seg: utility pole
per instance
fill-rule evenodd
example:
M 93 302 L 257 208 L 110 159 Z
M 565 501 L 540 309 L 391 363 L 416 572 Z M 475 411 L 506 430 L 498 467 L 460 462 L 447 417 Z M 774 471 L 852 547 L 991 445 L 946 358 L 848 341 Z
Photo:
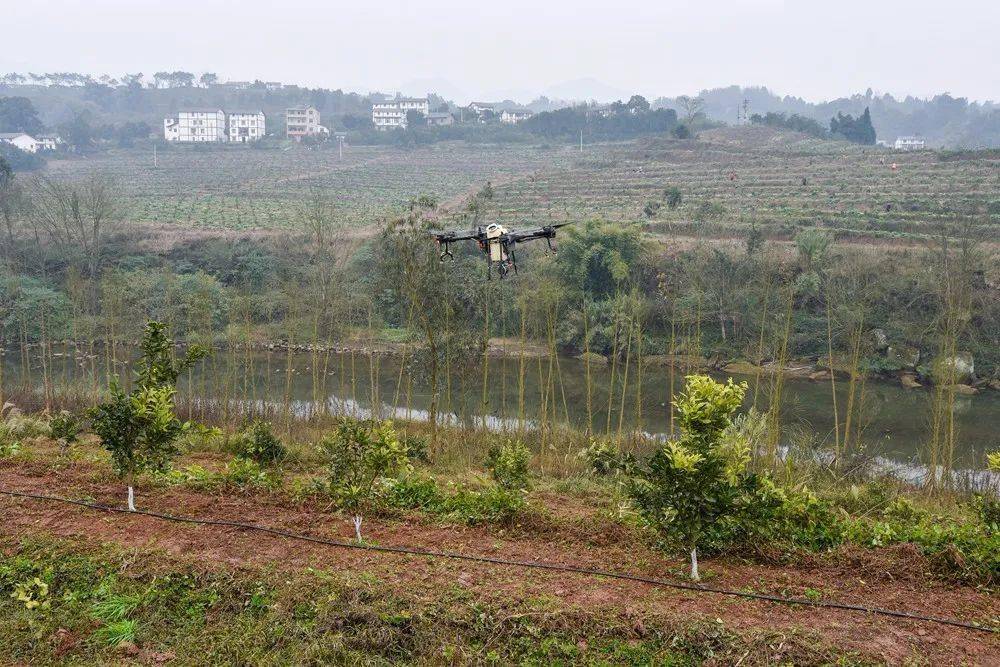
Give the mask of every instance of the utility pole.
M 157 154 L 156 145 L 154 142 L 153 147 L 153 155 L 154 169 L 156 169 L 158 165 L 157 158 Z
M 580 143 L 579 148 L 580 152 L 583 152 L 583 131 L 581 128 L 580 133 Z

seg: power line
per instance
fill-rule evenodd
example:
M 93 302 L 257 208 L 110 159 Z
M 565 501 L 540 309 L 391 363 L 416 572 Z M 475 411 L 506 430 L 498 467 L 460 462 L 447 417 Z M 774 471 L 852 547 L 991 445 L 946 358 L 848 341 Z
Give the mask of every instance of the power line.
M 929 616 L 904 611 L 829 601 L 819 601 L 720 588 L 706 585 L 673 581 L 639 575 L 543 562 L 524 561 L 411 547 L 375 545 L 322 538 L 253 524 L 219 519 L 202 519 L 141 510 L 134 510 L 60 497 L 0 489 L 0 494 L 12 497 L 64 503 L 107 512 L 140 515 L 173 522 L 234 528 L 260 532 L 286 538 L 336 547 L 367 551 L 448 559 L 496 565 L 564 572 L 629 581 L 701 593 L 709 593 L 782 604 L 844 610 L 940 624 L 989 633 L 1000 633 L 1000 628 L 948 618 Z

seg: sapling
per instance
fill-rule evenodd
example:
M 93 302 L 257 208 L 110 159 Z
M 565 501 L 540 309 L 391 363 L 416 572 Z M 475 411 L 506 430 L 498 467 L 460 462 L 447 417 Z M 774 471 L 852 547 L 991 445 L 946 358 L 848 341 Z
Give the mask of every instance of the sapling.
M 174 401 L 176 381 L 180 373 L 206 355 L 205 349 L 192 346 L 180 361 L 173 358 L 173 342 L 166 336 L 164 324 L 150 321 L 145 327 L 142 344 L 142 356 L 137 365 L 134 390 L 125 393 L 116 379 L 110 383 L 110 400 L 91 409 L 90 414 L 93 430 L 111 454 L 113 467 L 118 475 L 126 481 L 128 510 L 135 511 L 134 486 L 136 474 L 145 470 L 164 471 L 178 451 L 175 444 L 178 437 L 189 425 L 176 418 Z
M 134 494 L 134 481 L 136 473 L 149 469 L 163 471 L 177 452 L 174 442 L 185 427 L 174 415 L 173 399 L 175 391 L 171 386 L 140 388 L 130 393 L 125 393 L 116 382 L 111 385 L 111 400 L 97 406 L 91 412 L 92 428 L 101 439 L 104 446 L 111 454 L 113 467 L 118 475 L 126 481 L 128 510 L 135 511 Z
M 332 433 L 326 435 L 319 443 L 319 450 L 328 463 L 330 491 L 340 506 L 352 515 L 356 536 L 359 542 L 363 540 L 361 529 L 363 514 L 369 510 L 377 497 L 380 482 L 385 478 L 409 468 L 409 446 L 399 438 L 390 421 L 363 421 L 344 418 Z
M 666 537 L 678 541 L 691 551 L 691 579 L 699 581 L 698 560 L 698 547 L 706 529 L 713 523 L 734 512 L 743 496 L 750 451 L 743 439 L 726 439 L 723 434 L 732 421 L 732 416 L 742 403 L 747 387 L 746 383 L 720 383 L 707 376 L 695 375 L 688 377 L 686 390 L 674 401 L 681 430 L 681 439 L 668 442 L 654 453 L 645 467 L 639 469 L 630 484 L 630 493 L 642 515 Z

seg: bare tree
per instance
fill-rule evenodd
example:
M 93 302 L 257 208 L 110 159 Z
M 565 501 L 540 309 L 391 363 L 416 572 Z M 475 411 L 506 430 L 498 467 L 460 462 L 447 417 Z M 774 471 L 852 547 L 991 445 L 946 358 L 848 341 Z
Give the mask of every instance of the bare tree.
M 100 274 L 103 247 L 109 237 L 121 228 L 124 217 L 124 208 L 121 190 L 117 182 L 105 177 L 93 176 L 79 181 L 69 181 L 43 177 L 36 180 L 31 196 L 30 218 L 35 227 L 36 235 L 45 234 L 51 242 L 69 248 L 78 248 L 83 256 L 87 273 L 92 280 L 96 280 Z
M 4 227 L 3 231 L 6 241 L 3 245 L 2 258 L 9 262 L 13 261 L 16 246 L 15 242 L 16 229 L 25 209 L 25 202 L 22 189 L 13 172 L 6 163 L 0 160 L 0 219 L 3 223 Z
M 700 97 L 692 97 L 684 95 L 677 98 L 676 101 L 684 112 L 684 122 L 689 125 L 696 115 L 703 111 L 705 104 L 704 99 Z

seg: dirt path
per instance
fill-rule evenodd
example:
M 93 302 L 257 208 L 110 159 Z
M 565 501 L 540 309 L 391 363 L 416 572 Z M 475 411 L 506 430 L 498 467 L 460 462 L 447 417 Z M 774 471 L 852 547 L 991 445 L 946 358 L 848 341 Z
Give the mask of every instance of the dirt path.
M 933 664 L 1000 664 L 1000 637 L 947 626 L 835 610 L 786 606 L 578 575 L 341 549 L 233 529 L 177 524 L 148 517 L 104 513 L 80 507 L 0 496 L 0 536 L 11 538 L 41 534 L 195 557 L 211 568 L 257 565 L 299 569 L 306 567 L 364 571 L 401 587 L 416 581 L 435 581 L 514 599 L 547 597 L 565 606 L 627 615 L 641 625 L 661 618 L 678 622 L 719 618 L 730 628 L 744 631 L 762 627 L 782 632 L 806 632 L 833 646 L 899 665 L 920 656 Z M 443 525 L 418 517 L 366 520 L 367 537 L 380 545 L 423 547 L 522 560 L 537 560 L 671 578 L 684 566 L 646 546 L 633 532 L 561 496 L 538 495 L 532 502 L 543 505 L 548 517 L 506 530 Z M 919 553 L 901 549 L 843 554 L 832 562 L 789 566 L 750 564 L 730 559 L 707 560 L 703 568 L 713 574 L 712 586 L 800 596 L 810 588 L 828 599 L 968 620 L 986 620 L 998 615 L 996 598 L 966 586 L 949 585 L 926 577 Z M 352 529 L 344 518 L 273 495 L 217 496 L 180 487 L 139 489 L 138 504 L 144 509 L 188 516 L 236 520 L 329 538 L 348 539 Z M 59 495 L 118 505 L 123 491 L 106 473 L 90 464 L 72 464 L 56 471 L 46 463 L 0 462 L 0 489 Z

